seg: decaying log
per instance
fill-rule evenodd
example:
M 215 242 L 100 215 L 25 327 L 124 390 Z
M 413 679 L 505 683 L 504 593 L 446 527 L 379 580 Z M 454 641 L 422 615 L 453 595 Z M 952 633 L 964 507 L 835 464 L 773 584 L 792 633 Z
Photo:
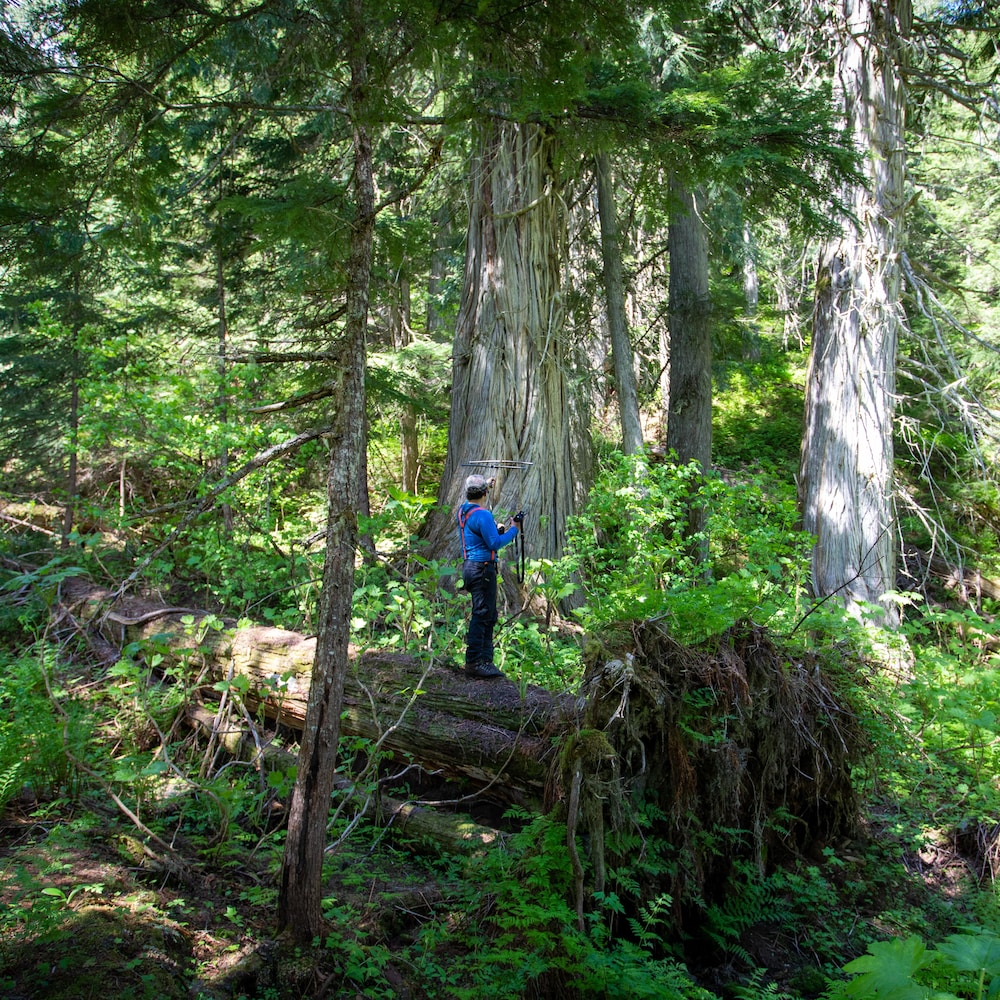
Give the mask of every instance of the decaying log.
M 440 811 L 422 806 L 419 802 L 402 800 L 379 791 L 374 794 L 374 801 L 367 804 L 368 811 L 376 817 L 380 824 L 418 844 L 428 844 L 437 853 L 443 850 L 452 854 L 470 854 L 496 843 L 501 837 L 499 830 L 476 823 L 467 815 Z M 189 705 L 185 713 L 188 724 L 203 735 L 217 739 L 232 757 L 251 763 L 265 770 L 286 770 L 297 762 L 295 755 L 283 748 L 267 744 L 259 747 L 246 725 L 237 725 L 220 719 L 217 713 L 203 706 Z M 353 785 L 345 780 L 336 785 L 341 792 L 353 792 Z
M 352 651 L 341 732 L 365 738 L 430 772 L 464 781 L 501 803 L 556 804 L 566 822 L 580 914 L 590 890 L 603 886 L 605 844 L 609 863 L 628 862 L 613 855 L 636 824 L 635 803 L 650 805 L 655 822 L 644 834 L 668 846 L 677 863 L 664 866 L 664 885 L 644 887 L 654 895 L 660 890 L 675 899 L 674 919 L 680 922 L 686 909 L 724 898 L 741 864 L 762 867 L 854 835 L 858 809 L 850 775 L 867 748 L 865 729 L 841 693 L 849 665 L 838 661 L 831 678 L 817 655 L 783 647 L 761 627 L 747 621 L 693 647 L 679 645 L 662 619 L 612 625 L 588 643 L 583 694 L 580 699 L 501 681 L 472 681 L 445 663 L 376 651 Z M 209 630 L 207 620 L 177 610 L 102 603 L 100 593 L 78 593 L 71 613 L 119 647 L 141 641 L 170 659 L 185 661 L 209 678 L 239 680 L 249 707 L 290 726 L 302 726 L 316 640 L 273 627 Z M 577 836 L 585 835 L 590 849 L 586 869 L 577 849 Z
M 445 778 L 469 781 L 498 801 L 533 806 L 540 805 L 555 752 L 551 736 L 572 724 L 579 707 L 575 699 L 530 686 L 522 690 L 510 680 L 485 681 L 469 679 L 452 666 L 405 655 L 350 649 L 351 668 L 346 682 L 341 733 L 379 742 L 380 748 Z M 211 682 L 245 680 L 247 708 L 295 729 L 303 727 L 316 638 L 265 625 L 226 629 L 205 629 L 189 609 L 161 609 L 117 604 L 108 609 L 104 592 L 93 589 L 74 595 L 73 614 L 116 646 L 145 642 L 168 658 L 185 659 L 195 669 L 203 669 Z
M 958 565 L 933 553 L 928 553 L 912 545 L 907 545 L 902 548 L 899 575 L 899 590 L 924 590 L 929 579 L 934 579 L 945 590 L 978 607 L 984 598 L 995 600 L 1000 599 L 1000 581 L 984 575 L 978 567 Z

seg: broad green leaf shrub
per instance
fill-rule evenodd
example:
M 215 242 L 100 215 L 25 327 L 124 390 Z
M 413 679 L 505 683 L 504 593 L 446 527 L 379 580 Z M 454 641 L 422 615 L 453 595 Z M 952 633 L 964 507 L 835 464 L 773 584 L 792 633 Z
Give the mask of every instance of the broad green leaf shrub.
M 834 984 L 826 994 L 827 1000 L 969 1000 L 984 1000 L 995 997 L 1000 990 L 1000 938 L 991 930 L 974 927 L 949 936 L 935 948 L 929 948 L 919 936 L 870 943 L 867 953 L 843 966 L 851 978 Z
M 179 590 L 181 597 L 176 603 L 192 604 L 291 629 L 307 630 L 320 584 L 323 558 L 321 548 L 324 500 L 318 493 L 297 487 L 289 471 L 277 467 L 248 477 L 218 500 L 228 502 L 233 512 L 233 532 L 227 532 L 218 509 L 196 521 L 144 574 L 152 582 Z
M 393 486 L 387 488 L 387 496 L 379 512 L 368 518 L 361 518 L 360 532 L 376 537 L 379 551 L 386 550 L 404 553 L 404 561 L 419 553 L 417 536 L 429 509 L 435 505 L 436 499 L 432 497 L 415 496 Z
M 495 634 L 497 661 L 507 676 L 522 683 L 544 687 L 552 691 L 574 690 L 582 678 L 583 671 L 582 656 L 579 644 L 561 633 L 556 627 L 547 628 L 543 622 L 518 618 L 506 622 Z
M 969 608 L 957 609 L 926 605 L 915 609 L 902 626 L 914 652 L 914 668 L 903 689 L 904 713 L 912 719 L 919 719 L 925 753 L 948 756 L 953 762 L 962 762 L 968 773 L 978 780 L 991 778 L 1000 772 L 1000 697 L 996 683 L 996 672 L 1000 662 L 1000 623 Z
M 978 830 L 988 835 L 1000 814 L 1000 789 L 996 777 L 1000 770 L 1000 695 L 997 682 L 999 624 L 969 609 L 914 605 L 909 608 L 901 628 L 912 652 L 912 664 L 902 677 L 873 676 L 872 681 L 884 706 L 882 715 L 890 725 L 897 752 L 882 756 L 879 779 L 900 813 L 896 825 L 908 849 L 922 846 L 935 830 L 976 840 Z
M 730 485 L 717 478 L 703 477 L 696 464 L 651 463 L 645 456 L 612 456 L 597 480 L 584 510 L 568 524 L 566 555 L 554 568 L 553 586 L 576 584 L 584 603 L 578 614 L 591 629 L 612 621 L 667 616 L 679 640 L 691 642 L 719 632 L 744 617 L 773 627 L 791 623 L 800 611 L 800 596 L 806 581 L 811 538 L 795 527 L 798 518 L 791 490 L 760 479 Z M 697 556 L 698 539 L 688 537 L 687 511 L 692 504 L 705 507 L 709 562 L 707 568 Z
M 435 563 L 410 556 L 408 576 L 381 564 L 367 564 L 359 567 L 355 575 L 355 589 L 353 594 L 351 626 L 353 641 L 367 648 L 377 648 L 410 653 L 416 655 L 432 651 L 440 655 L 455 655 L 463 636 L 462 613 L 459 597 L 440 587 L 441 568 Z

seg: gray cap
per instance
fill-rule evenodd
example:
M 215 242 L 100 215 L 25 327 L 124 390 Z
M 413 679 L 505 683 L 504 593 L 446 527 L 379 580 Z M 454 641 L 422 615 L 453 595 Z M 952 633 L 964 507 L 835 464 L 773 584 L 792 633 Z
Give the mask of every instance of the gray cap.
M 465 484 L 467 493 L 479 494 L 487 492 L 488 486 L 488 482 L 486 478 L 479 474 L 474 474 L 467 477 Z

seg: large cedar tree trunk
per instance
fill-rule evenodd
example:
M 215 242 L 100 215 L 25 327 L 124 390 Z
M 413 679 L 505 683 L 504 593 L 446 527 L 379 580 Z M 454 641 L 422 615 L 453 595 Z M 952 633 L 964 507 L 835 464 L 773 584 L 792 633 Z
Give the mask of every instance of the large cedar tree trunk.
M 817 538 L 812 561 L 812 586 L 815 597 L 837 594 L 849 610 L 857 610 L 859 602 L 878 603 L 895 584 L 896 548 L 893 496 L 893 430 L 896 354 L 901 321 L 899 256 L 902 246 L 902 215 L 905 160 L 904 133 L 904 99 L 899 70 L 902 39 L 909 29 L 907 4 L 883 5 L 867 0 L 843 0 L 838 6 L 836 87 L 846 124 L 861 155 L 868 184 L 849 185 L 841 194 L 853 217 L 844 219 L 843 233 L 825 247 L 819 263 L 799 486 L 804 528 Z M 885 606 L 889 623 L 895 618 L 890 606 Z
M 487 468 L 473 469 L 462 464 L 485 459 L 532 463 L 523 471 L 497 471 L 498 487 L 492 497 L 495 511 L 526 508 L 525 535 L 528 557 L 557 557 L 562 551 L 565 523 L 587 492 L 593 474 L 587 395 L 578 376 L 578 352 L 567 333 L 564 282 L 566 210 L 555 154 L 555 140 L 542 126 L 495 123 L 486 126 L 471 170 L 471 201 L 463 289 L 453 348 L 453 385 L 446 466 L 439 493 L 439 509 L 427 529 L 431 553 L 442 558 L 459 557 L 453 509 L 464 497 L 464 478 L 473 471 L 494 474 Z

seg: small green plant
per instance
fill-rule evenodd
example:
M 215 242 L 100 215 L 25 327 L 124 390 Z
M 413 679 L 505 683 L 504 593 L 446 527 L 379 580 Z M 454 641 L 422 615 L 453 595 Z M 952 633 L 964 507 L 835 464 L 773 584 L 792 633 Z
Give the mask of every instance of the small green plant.
M 788 904 L 775 889 L 775 882 L 768 878 L 751 862 L 739 860 L 734 863 L 734 869 L 723 900 L 706 908 L 705 914 L 704 933 L 724 952 L 739 958 L 752 967 L 753 961 L 741 942 L 745 932 L 756 925 L 773 920 L 785 926 L 791 921 Z
M 541 686 L 554 691 L 574 689 L 582 678 L 583 669 L 580 645 L 554 628 L 549 629 L 544 624 L 534 620 L 523 620 L 519 617 L 502 625 L 495 635 L 500 665 L 509 677 L 516 678 L 522 683 Z
M 10 658 L 0 653 L 0 807 L 26 786 L 30 786 L 38 797 L 76 796 L 82 788 L 84 779 L 76 762 L 90 760 L 93 720 L 88 706 L 69 696 L 56 683 L 57 665 L 54 652 L 40 645 L 22 656 Z
M 99 895 L 105 890 L 102 883 L 78 884 L 67 893 L 61 886 L 47 886 L 41 890 L 41 894 L 56 900 L 61 908 L 69 909 L 72 905 L 74 899 L 81 893 L 91 893 Z
M 423 978 L 440 983 L 445 995 L 460 1000 L 556 995 L 593 996 L 626 996 L 647 1000 L 709 1000 L 712 995 L 695 984 L 682 965 L 664 953 L 663 932 L 672 902 L 666 894 L 636 908 L 634 917 L 624 916 L 623 904 L 613 892 L 594 894 L 582 928 L 572 902 L 573 870 L 566 842 L 566 825 L 544 816 L 531 819 L 506 845 L 483 858 L 474 872 L 465 874 L 466 920 L 450 930 L 438 923 L 424 927 L 411 960 Z M 444 963 L 436 957 L 440 951 L 449 956 L 457 947 L 464 957 Z M 627 925 L 628 934 L 615 933 L 615 925 Z
M 409 575 L 405 575 L 397 568 L 376 564 L 359 566 L 353 594 L 351 628 L 355 641 L 369 648 L 380 648 L 420 655 L 432 652 L 442 655 L 454 655 L 463 629 L 463 598 L 440 586 L 441 578 L 454 569 L 409 552 L 406 558 Z
M 323 941 L 323 947 L 338 959 L 344 980 L 350 983 L 353 991 L 352 995 L 379 1000 L 388 1000 L 397 994 L 385 979 L 384 970 L 391 957 L 388 949 L 383 943 L 367 941 L 365 933 L 357 929 L 359 924 L 358 914 L 348 905 L 340 903 L 334 897 L 323 900 L 323 916 L 333 929 Z
M 906 938 L 874 942 L 868 946 L 867 953 L 843 966 L 851 978 L 833 985 L 827 994 L 828 1000 L 868 1000 L 872 998 L 889 998 L 897 1000 L 985 1000 L 996 996 L 1000 989 L 1000 938 L 994 932 L 981 928 L 971 928 L 946 938 L 935 948 L 928 948 L 920 937 L 913 935 Z

